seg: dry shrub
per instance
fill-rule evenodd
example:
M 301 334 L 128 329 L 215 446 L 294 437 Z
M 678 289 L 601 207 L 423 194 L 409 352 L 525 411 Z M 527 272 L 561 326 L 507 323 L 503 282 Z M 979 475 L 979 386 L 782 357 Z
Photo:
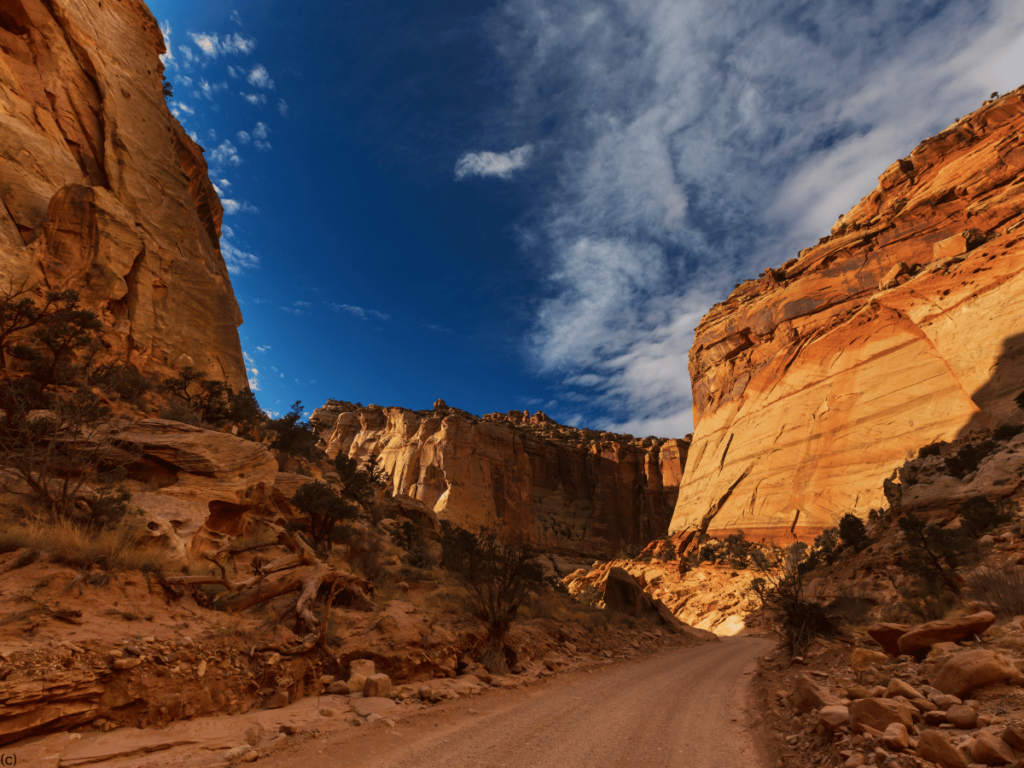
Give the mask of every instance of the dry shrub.
M 967 577 L 967 588 L 971 596 L 977 601 L 984 604 L 997 616 L 1008 617 L 1024 615 L 1024 570 L 1017 568 L 997 569 L 983 568 L 975 571 Z
M 126 520 L 113 527 L 98 530 L 78 525 L 66 519 L 48 520 L 40 519 L 18 527 L 9 528 L 0 535 L 0 551 L 23 549 L 45 553 L 52 562 L 83 569 L 98 566 L 107 571 L 139 571 L 162 572 L 168 563 L 158 553 L 140 551 L 138 546 L 140 529 Z

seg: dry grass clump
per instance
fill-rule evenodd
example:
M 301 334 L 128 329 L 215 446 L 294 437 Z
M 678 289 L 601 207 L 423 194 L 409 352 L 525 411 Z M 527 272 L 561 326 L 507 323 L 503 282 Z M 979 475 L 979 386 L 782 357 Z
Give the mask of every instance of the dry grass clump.
M 554 591 L 544 591 L 530 596 L 524 604 L 522 610 L 522 619 L 549 619 L 561 622 L 593 626 L 606 626 L 611 623 L 625 624 L 633 627 L 645 620 L 608 610 L 595 607 L 582 602 L 578 602 L 567 596 Z
M 1009 617 L 1024 615 L 1024 570 L 1017 568 L 1008 568 L 1004 570 L 988 568 L 981 568 L 969 575 L 966 580 L 967 589 L 974 600 L 983 604 L 998 616 Z
M 45 554 L 50 561 L 84 570 L 96 566 L 106 571 L 139 571 L 162 572 L 168 564 L 160 553 L 141 551 L 138 546 L 140 530 L 130 522 L 124 520 L 111 528 L 95 529 L 81 526 L 67 519 L 38 519 L 0 532 L 0 553 L 23 549 L 29 552 Z M 29 556 L 23 554 L 18 561 Z

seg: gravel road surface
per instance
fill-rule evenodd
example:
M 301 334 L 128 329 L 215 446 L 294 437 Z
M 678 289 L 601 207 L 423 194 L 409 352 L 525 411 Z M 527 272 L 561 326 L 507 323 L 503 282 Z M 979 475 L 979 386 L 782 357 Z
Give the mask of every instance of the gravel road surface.
M 561 676 L 543 684 L 519 690 L 490 692 L 485 695 L 442 704 L 425 713 L 402 720 L 393 729 L 382 723 L 341 731 L 279 752 L 259 762 L 267 768 L 337 766 L 360 768 L 758 768 L 767 762 L 747 724 L 746 699 L 755 658 L 773 647 L 767 639 L 748 637 L 663 652 L 639 661 L 614 664 Z

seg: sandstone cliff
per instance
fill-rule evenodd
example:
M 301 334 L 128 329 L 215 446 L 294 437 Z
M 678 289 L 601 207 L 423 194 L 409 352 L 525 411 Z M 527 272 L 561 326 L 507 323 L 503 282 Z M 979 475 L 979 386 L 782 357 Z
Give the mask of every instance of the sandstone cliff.
M 743 529 L 752 537 L 810 537 L 851 510 L 863 516 L 872 508 L 886 506 L 881 481 L 925 444 L 952 439 L 964 431 L 1021 418 L 1013 399 L 1024 386 L 1024 202 L 1020 174 L 1024 166 L 1024 94 L 1019 90 L 992 101 L 921 145 L 883 172 L 878 187 L 836 224 L 831 235 L 782 266 L 738 287 L 725 302 L 715 306 L 700 323 L 689 361 L 694 393 L 695 435 L 671 529 L 676 532 L 703 526 L 723 531 Z
M 141 0 L 122 0 L 103 3 L 68 0 L 7 0 L 0 8 L 0 290 L 25 284 L 37 290 L 71 288 L 81 292 L 84 306 L 99 313 L 106 325 L 105 342 L 112 357 L 158 375 L 189 363 L 240 390 L 247 382 L 236 328 L 242 320 L 219 248 L 222 208 L 210 181 L 201 149 L 187 136 L 165 105 L 161 88 L 163 38 L 154 18 Z
M 424 503 L 441 517 L 467 528 L 502 526 L 548 550 L 592 556 L 611 556 L 622 548 L 645 543 L 665 534 L 673 510 L 688 447 L 688 440 L 644 440 L 558 425 L 542 413 L 491 414 L 480 418 L 438 402 L 434 411 L 412 411 L 400 408 L 359 407 L 331 400 L 310 419 L 321 429 L 331 457 L 341 453 L 362 459 L 375 454 L 392 477 L 389 494 L 405 494 Z

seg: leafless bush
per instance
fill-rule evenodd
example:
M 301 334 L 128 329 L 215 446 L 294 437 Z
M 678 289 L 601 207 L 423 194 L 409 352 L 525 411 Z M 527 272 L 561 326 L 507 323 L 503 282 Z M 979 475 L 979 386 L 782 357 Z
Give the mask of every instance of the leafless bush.
M 1024 614 L 1024 569 L 1012 567 L 1004 570 L 989 568 L 982 568 L 975 571 L 967 577 L 967 588 L 971 596 L 977 601 L 986 605 L 994 613 L 1000 616 L 1011 617 Z

